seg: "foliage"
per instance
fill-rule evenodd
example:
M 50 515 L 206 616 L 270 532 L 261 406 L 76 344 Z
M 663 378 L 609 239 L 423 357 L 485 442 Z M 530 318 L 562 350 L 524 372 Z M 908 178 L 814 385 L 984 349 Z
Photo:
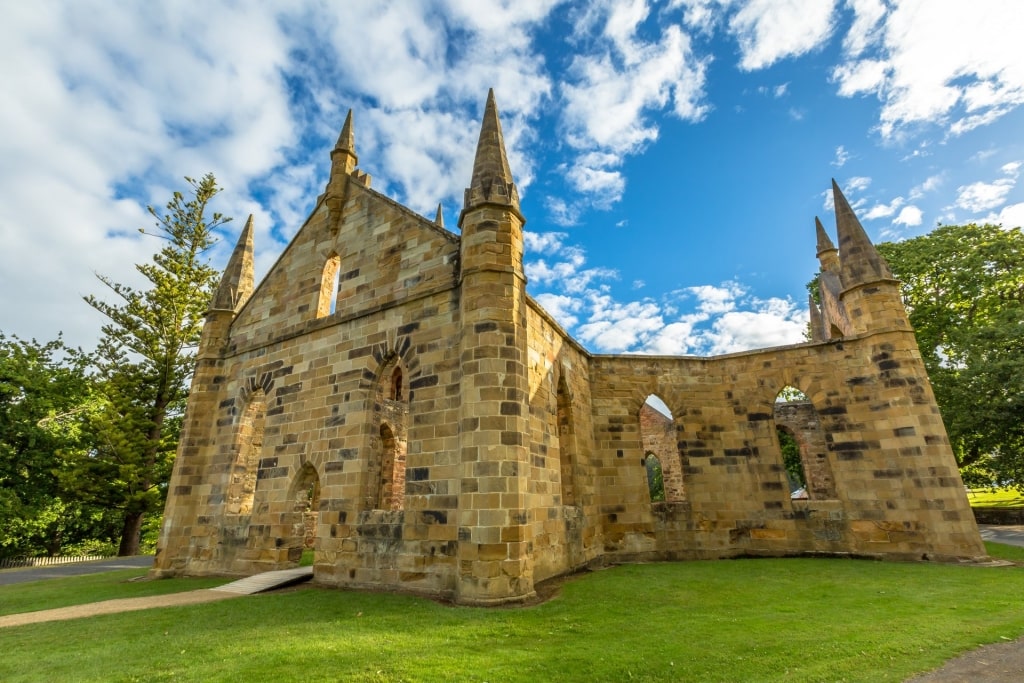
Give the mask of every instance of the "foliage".
M 971 485 L 1012 483 L 1024 489 L 1024 235 L 1018 227 L 1008 231 L 997 226 L 972 224 L 961 226 L 942 226 L 926 235 L 898 243 L 884 243 L 877 246 L 902 284 L 904 298 L 955 454 L 965 474 Z
M 792 489 L 806 487 L 806 480 L 799 445 L 795 438 L 788 430 L 781 428 L 776 429 L 782 455 L 783 461 Z
M 90 295 L 84 300 L 108 318 L 97 354 L 99 408 L 91 424 L 94 452 L 79 460 L 77 476 L 91 484 L 81 487 L 88 499 L 105 507 L 120 510 L 124 516 L 119 554 L 137 554 L 144 517 L 162 507 L 176 446 L 204 316 L 219 275 L 208 263 L 207 251 L 215 244 L 213 229 L 229 220 L 217 212 L 208 217 L 209 204 L 220 191 L 211 173 L 198 180 L 185 178 L 192 190 L 190 199 L 176 191 L 163 214 L 148 206 L 164 245 L 151 262 L 135 266 L 149 286 L 142 291 L 98 275 L 101 282 L 114 294 L 115 304 Z
M 61 554 L 66 546 L 91 538 L 109 538 L 112 521 L 105 512 L 80 501 L 66 479 L 70 459 L 87 451 L 87 436 L 83 427 L 95 406 L 87 371 L 89 356 L 67 346 L 59 339 L 43 344 L 0 334 L 0 530 L 0 556 Z
M 978 644 L 1015 638 L 1024 633 L 1024 617 L 1018 597 L 1024 589 L 1024 569 L 803 558 L 629 565 L 588 574 L 564 584 L 557 599 L 526 609 L 468 609 L 403 595 L 308 588 L 225 601 L 5 629 L 0 678 L 8 682 L 31 680 L 336 680 L 342 671 L 346 681 L 433 681 L 453 679 L 503 681 L 902 681 Z M 126 596 L 166 582 L 116 583 Z M 0 587 L 0 604 L 28 587 Z M 124 657 L 128 650 L 145 653 L 145 657 Z
M 649 488 L 650 500 L 653 502 L 660 502 L 666 499 L 665 492 L 663 472 L 660 460 L 654 455 L 649 453 L 645 458 L 644 462 Z

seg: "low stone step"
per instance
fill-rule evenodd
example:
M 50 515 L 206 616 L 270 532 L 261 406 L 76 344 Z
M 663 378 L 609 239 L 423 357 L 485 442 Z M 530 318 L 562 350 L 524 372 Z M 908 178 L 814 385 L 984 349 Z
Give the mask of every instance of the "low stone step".
M 306 566 L 292 569 L 270 571 L 254 575 L 210 590 L 245 595 L 254 594 L 304 582 L 313 578 L 313 567 Z

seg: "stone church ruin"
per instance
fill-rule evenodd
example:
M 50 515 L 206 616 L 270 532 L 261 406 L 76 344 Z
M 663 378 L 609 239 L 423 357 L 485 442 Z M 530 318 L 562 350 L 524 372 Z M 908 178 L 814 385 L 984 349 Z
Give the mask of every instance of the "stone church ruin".
M 401 590 L 482 606 L 526 600 L 542 580 L 598 563 L 810 554 L 856 555 L 890 559 L 951 561 L 985 554 L 897 285 L 838 187 L 834 186 L 838 250 L 818 221 L 816 250 L 821 263 L 820 306 L 811 301 L 812 342 L 709 358 L 592 354 L 572 338 L 527 293 L 523 265 L 523 219 L 492 92 L 488 98 L 457 235 L 432 221 L 372 190 L 370 177 L 357 167 L 351 111 L 332 153 L 330 179 L 307 220 L 260 284 L 254 285 L 252 220 L 243 230 L 207 316 L 155 562 L 155 575 L 245 575 L 297 565 L 304 547 L 314 548 L 314 581 L 327 586 Z M 800 445 L 809 498 L 792 500 L 776 429 L 786 428 Z M 648 464 L 661 469 L 664 500 L 651 501 Z M 808 398 L 800 407 L 786 407 L 775 399 L 789 387 Z M 652 394 L 663 401 L 672 416 L 651 416 L 646 401 Z

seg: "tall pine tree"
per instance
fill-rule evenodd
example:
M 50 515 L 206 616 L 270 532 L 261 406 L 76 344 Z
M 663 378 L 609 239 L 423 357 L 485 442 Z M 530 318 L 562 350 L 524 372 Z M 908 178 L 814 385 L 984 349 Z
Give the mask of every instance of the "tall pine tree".
M 204 317 L 220 274 L 209 263 L 208 252 L 215 243 L 214 229 L 230 220 L 219 213 L 208 214 L 210 203 L 220 191 L 211 173 L 198 180 L 185 177 L 192 190 L 190 198 L 176 191 L 163 212 L 147 207 L 156 221 L 157 235 L 167 242 L 151 262 L 135 266 L 149 283 L 148 289 L 138 290 L 98 274 L 98 278 L 116 297 L 112 304 L 91 295 L 84 300 L 108 318 L 97 354 L 102 405 L 93 422 L 95 451 L 80 462 L 82 478 L 90 482 L 89 493 L 97 502 L 124 512 L 119 555 L 133 555 L 139 552 L 140 534 L 145 516 L 160 509 L 165 497 Z

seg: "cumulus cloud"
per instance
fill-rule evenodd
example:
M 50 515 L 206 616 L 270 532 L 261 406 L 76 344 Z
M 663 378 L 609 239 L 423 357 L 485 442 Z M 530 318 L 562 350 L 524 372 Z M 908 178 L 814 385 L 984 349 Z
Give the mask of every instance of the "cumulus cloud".
M 713 355 L 798 343 L 803 341 L 808 321 L 807 311 L 798 309 L 792 301 L 773 299 L 762 303 L 757 310 L 733 311 L 724 314 L 712 324 L 711 329 L 702 333 L 698 339 L 698 347 Z
M 882 0 L 847 0 L 847 5 L 854 11 L 854 21 L 849 31 L 843 40 L 843 47 L 848 56 L 854 57 L 859 56 L 870 46 L 878 41 L 880 24 L 886 12 L 886 7 Z
M 1024 203 L 1016 203 L 1005 206 L 997 213 L 991 214 L 981 220 L 981 222 L 999 225 L 1007 229 L 1024 227 Z
M 578 298 L 566 295 L 544 292 L 535 297 L 536 301 L 565 329 L 571 329 L 577 324 L 579 319 L 576 314 L 583 306 L 583 302 Z
M 908 205 L 903 208 L 897 217 L 893 219 L 893 224 L 899 224 L 910 227 L 917 226 L 922 223 L 923 213 L 919 208 L 913 205 Z
M 942 173 L 927 177 L 922 183 L 913 187 L 909 194 L 910 201 L 916 200 L 937 189 L 942 184 L 943 178 Z
M 977 182 L 958 187 L 955 205 L 972 213 L 976 213 L 993 209 L 1005 202 L 1007 196 L 1014 186 L 1019 173 L 1020 162 L 1013 162 L 1002 165 L 1001 170 L 1007 177 L 997 179 L 991 183 Z
M 539 233 L 531 231 L 524 231 L 524 246 L 526 251 L 547 254 L 557 253 L 562 247 L 563 242 L 567 236 L 567 233 L 557 232 L 551 232 Z
M 880 203 L 875 205 L 862 215 L 861 218 L 867 220 L 889 217 L 895 214 L 898 209 L 906 202 L 902 197 L 896 197 L 888 204 L 884 204 Z
M 950 135 L 958 135 L 990 123 L 1024 103 L 1024 67 L 1017 41 L 992 38 L 1024 34 L 1024 14 L 1014 0 L 982 0 L 968 4 L 906 0 L 889 4 L 890 11 L 874 0 L 854 1 L 855 22 L 844 42 L 846 58 L 831 74 L 842 96 L 873 94 L 883 100 L 878 124 L 882 137 L 891 137 L 909 125 L 934 122 L 945 128 Z M 865 49 L 877 44 L 877 50 Z
M 579 152 L 577 160 L 566 168 L 566 178 L 573 188 L 586 195 L 596 207 L 606 209 L 620 200 L 625 188 L 625 180 L 618 168 L 625 156 L 635 154 L 657 138 L 659 130 L 651 115 L 667 109 L 682 120 L 699 121 L 707 114 L 708 107 L 703 101 L 708 58 L 696 57 L 689 38 L 676 24 L 659 25 L 656 39 L 649 40 L 641 35 L 640 28 L 651 11 L 645 0 L 624 3 L 601 2 L 590 5 L 577 19 L 577 36 L 596 26 L 601 26 L 600 35 L 591 43 L 583 44 L 571 63 L 560 93 L 564 106 L 562 122 L 568 144 Z
M 740 67 L 745 70 L 756 70 L 770 66 L 780 59 L 802 55 L 820 46 L 831 34 L 834 22 L 835 0 L 751 0 L 741 5 L 729 22 L 729 29 L 739 43 L 741 55 Z

